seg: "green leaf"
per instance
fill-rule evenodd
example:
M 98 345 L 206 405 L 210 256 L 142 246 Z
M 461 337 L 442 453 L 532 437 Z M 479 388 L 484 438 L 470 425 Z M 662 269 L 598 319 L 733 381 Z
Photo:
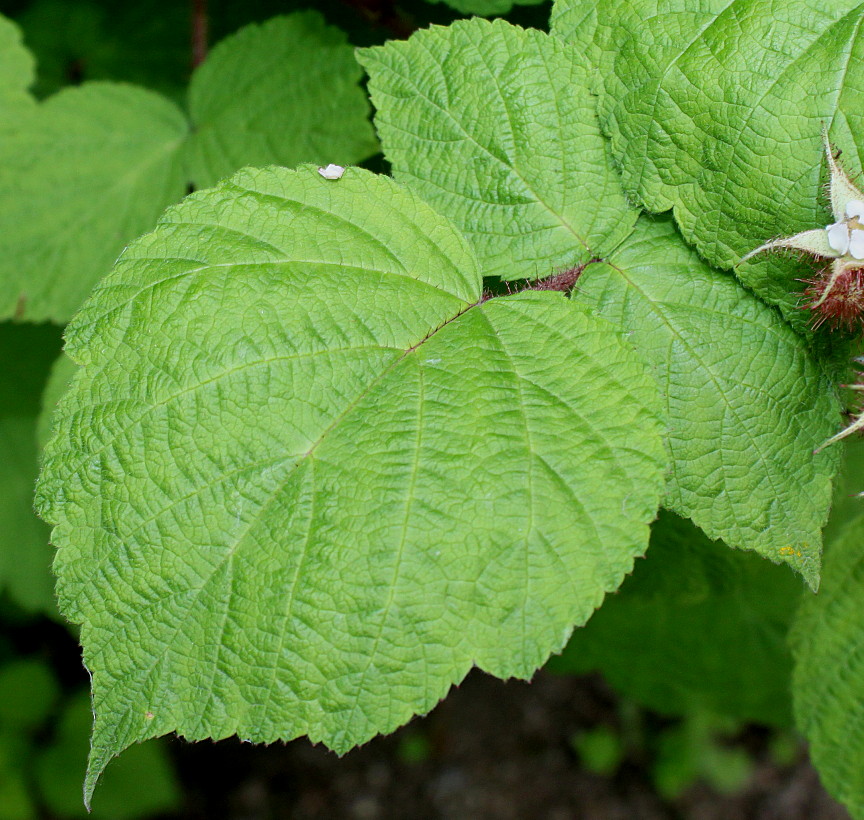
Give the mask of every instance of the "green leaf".
M 830 380 L 808 352 L 805 342 L 773 311 L 743 289 L 733 278 L 710 268 L 681 241 L 670 219 L 643 219 L 625 245 L 605 262 L 588 266 L 579 280 L 577 297 L 595 305 L 600 314 L 624 328 L 655 369 L 666 402 L 667 442 L 672 462 L 665 505 L 691 519 L 711 537 L 741 549 L 753 549 L 773 561 L 789 563 L 814 587 L 818 585 L 821 536 L 831 499 L 831 481 L 839 463 L 839 448 L 813 453 L 840 425 L 839 406 Z
M 3 809 L 4 820 L 34 820 L 39 816 L 29 792 L 26 774 L 22 771 L 19 745 L 17 737 L 0 735 L 0 805 Z
M 5 119 L 15 113 L 17 109 L 27 109 L 32 103 L 28 90 L 34 78 L 33 58 L 22 43 L 19 29 L 15 24 L 0 15 L 0 111 Z M 2 124 L 3 129 L 8 128 L 8 121 Z
M 615 595 L 609 597 L 584 628 L 575 630 L 562 656 L 551 658 L 547 668 L 567 674 L 600 670 L 615 689 L 643 705 L 668 715 L 690 715 L 704 710 L 742 720 L 787 726 L 791 721 L 790 675 L 792 658 L 786 644 L 786 633 L 803 591 L 800 583 L 788 569 L 770 564 L 757 556 L 732 550 L 721 543 L 711 541 L 690 522 L 664 511 L 652 528 L 651 543 L 645 560 L 636 562 L 635 570 Z
M 247 171 L 167 212 L 156 232 L 133 244 L 68 329 L 67 353 L 83 367 L 60 406 L 38 493 L 42 512 L 56 527 L 58 590 L 65 615 L 81 623 L 86 664 L 92 673 L 96 717 L 87 794 L 107 761 L 130 743 L 174 730 L 191 739 L 232 735 L 263 742 L 305 734 L 341 752 L 428 710 L 475 665 L 501 677 L 529 677 L 619 582 L 645 547 L 662 486 L 663 454 L 656 387 L 640 358 L 609 323 L 591 316 L 558 292 L 532 292 L 482 301 L 480 272 L 466 239 L 417 197 L 388 179 L 351 167 L 338 182 L 326 181 L 310 167 Z
M 682 723 L 670 726 L 662 730 L 656 740 L 655 758 L 651 773 L 655 788 L 666 801 L 676 801 L 700 780 L 706 781 L 714 790 L 728 794 L 739 792 L 753 775 L 754 761 L 743 748 L 730 747 L 730 735 L 741 729 L 703 711 L 688 716 Z
M 61 354 L 53 363 L 43 391 L 41 407 L 37 422 L 36 438 L 40 451 L 44 448 L 53 433 L 53 415 L 58 402 L 67 389 L 78 369 L 77 365 L 65 354 Z
M 711 264 L 730 269 L 744 254 L 776 236 L 787 236 L 833 222 L 820 194 L 824 178 L 820 131 L 827 124 L 850 173 L 860 173 L 864 119 L 860 101 L 864 86 L 864 64 L 860 61 L 862 8 L 856 0 L 827 4 L 813 0 L 780 6 L 767 0 L 713 0 L 697 5 L 680 0 L 664 3 L 659 11 L 655 0 L 627 0 L 594 13 L 588 0 L 557 0 L 553 23 L 554 33 L 570 38 L 597 63 L 603 90 L 597 110 L 620 166 L 625 190 L 654 212 L 672 209 L 684 235 Z M 763 298 L 780 305 L 790 320 L 802 326 L 809 319 L 797 308 L 802 268 L 796 261 L 774 255 L 741 266 L 741 279 Z M 586 49 L 586 33 L 594 29 L 593 43 Z
M 342 30 L 326 25 L 320 13 L 309 11 L 272 19 L 263 25 L 251 24 L 218 44 L 192 78 L 189 93 L 189 113 L 195 125 L 189 144 L 190 176 L 197 187 L 209 186 L 243 166 L 275 164 L 293 166 L 305 162 L 349 164 L 365 159 L 378 149 L 369 121 L 369 102 L 359 87 L 362 72 Z
M 611 7 L 607 4 L 601 8 L 597 3 L 586 0 L 554 0 L 550 18 L 550 32 L 576 47 L 586 67 L 596 69 L 602 61 L 597 34 L 598 22 L 601 15 L 605 21 L 619 12 L 620 6 Z
M 532 279 L 549 275 L 555 266 L 569 268 L 609 253 L 630 233 L 638 212 L 627 204 L 597 124 L 587 76 L 574 49 L 539 31 L 522 29 L 502 21 L 489 22 L 477 19 L 415 33 L 409 40 L 361 51 L 359 59 L 370 74 L 369 88 L 377 110 L 375 122 L 394 175 L 454 221 L 472 241 L 486 276 Z
M 826 546 L 823 581 L 819 594 L 806 599 L 799 611 L 791 637 L 795 660 L 793 687 L 796 723 L 809 742 L 810 755 L 827 789 L 846 805 L 853 817 L 864 818 L 864 656 L 860 650 L 864 641 L 864 610 L 861 605 L 864 594 L 864 512 L 844 526 Z
M 828 521 L 823 533 L 823 539 L 826 544 L 831 542 L 839 531 L 843 529 L 849 521 L 858 517 L 864 510 L 864 438 L 855 436 L 845 439 L 841 445 L 843 456 L 841 467 L 835 479 L 832 505 Z
M 127 242 L 153 225 L 164 208 L 184 195 L 186 182 L 177 152 L 188 131 L 182 113 L 169 101 L 144 89 L 105 83 L 94 83 L 62 91 L 37 107 L 14 134 L 0 138 L 0 193 L 5 205 L 0 211 L 0 255 L 4 285 L 0 308 L 0 317 L 63 321 L 82 303 L 98 276 L 106 272 Z
M 66 322 L 130 240 L 152 227 L 166 206 L 181 199 L 190 181 L 204 185 L 247 164 L 293 163 L 310 160 L 353 162 L 375 151 L 366 98 L 358 84 L 360 72 L 342 32 L 325 26 L 319 14 L 309 11 L 248 27 L 218 46 L 194 75 L 189 95 L 192 128 L 183 113 L 164 97 L 133 86 L 96 82 L 64 90 L 20 115 L 13 130 L 0 127 L 0 232 L 0 318 Z
M 462 14 L 488 16 L 507 14 L 514 5 L 539 5 L 546 0 L 426 0 L 434 4 L 444 3 Z
M 22 659 L 0 666 L 0 727 L 20 733 L 32 732 L 40 727 L 50 714 L 58 697 L 58 683 L 51 668 L 43 661 L 36 659 Z
M 49 326 L 17 326 L 0 322 L 0 591 L 5 592 L 26 612 L 54 612 L 53 580 L 50 569 L 53 552 L 48 542 L 49 529 L 33 512 L 33 493 L 38 470 L 38 453 L 36 441 L 36 423 L 43 386 L 53 359 L 58 355 L 61 345 L 59 329 Z

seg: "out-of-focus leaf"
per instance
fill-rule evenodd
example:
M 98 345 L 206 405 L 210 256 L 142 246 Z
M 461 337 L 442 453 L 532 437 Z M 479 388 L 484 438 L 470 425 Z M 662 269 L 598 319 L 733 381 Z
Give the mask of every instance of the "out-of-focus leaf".
M 34 52 L 38 65 L 37 80 L 32 90 L 40 97 L 56 92 L 64 86 L 90 80 L 105 80 L 135 83 L 166 94 L 173 99 L 180 101 L 191 71 L 190 42 L 190 11 L 188 3 L 156 0 L 135 0 L 131 3 L 112 0 L 35 0 L 15 20 L 23 29 L 26 44 Z
M 189 113 L 194 126 L 188 145 L 189 174 L 196 187 L 207 187 L 245 165 L 260 166 L 275 164 L 291 167 L 304 162 L 347 165 L 367 158 L 378 149 L 369 119 L 369 102 L 359 86 L 362 72 L 342 31 L 326 24 L 318 13 L 310 11 L 272 19 L 266 23 L 250 25 L 219 43 L 194 75 L 189 90 Z
M 189 94 L 189 119 L 167 98 L 138 87 L 96 81 L 63 90 L 39 104 L 16 105 L 15 128 L 4 126 L 9 117 L 0 118 L 0 291 L 0 318 L 66 322 L 130 240 L 153 226 L 166 206 L 180 199 L 191 182 L 205 186 L 245 165 L 296 164 L 302 161 L 348 164 L 365 158 L 376 150 L 366 97 L 359 85 L 361 71 L 342 32 L 325 24 L 319 13 L 308 11 L 249 26 L 219 44 L 193 76 Z M 29 78 L 19 60 L 0 63 L 7 86 L 17 88 Z M 1 18 L 0 36 L 13 42 L 16 32 L 9 22 Z
M 22 732 L 38 728 L 46 719 L 53 708 L 58 696 L 58 683 L 51 668 L 41 660 L 27 658 L 8 663 L 0 668 L 0 729 Z
M 153 225 L 164 208 L 181 197 L 187 187 L 179 153 L 188 129 L 182 112 L 163 97 L 136 87 L 96 82 L 79 88 L 69 88 L 39 104 L 12 134 L 0 137 L 0 195 L 5 205 L 0 211 L 0 316 L 37 321 L 66 321 L 87 295 L 96 279 L 107 271 L 127 242 Z
M 51 811 L 63 818 L 93 818 L 97 820 L 130 820 L 170 811 L 178 806 L 180 791 L 163 742 L 152 741 L 134 746 L 120 759 L 112 763 L 105 772 L 99 792 L 94 801 L 89 815 L 82 801 L 81 785 L 84 777 L 92 715 L 89 697 L 83 692 L 67 704 L 61 719 L 55 741 L 38 755 L 35 768 L 36 782 L 42 798 Z
M 582 673 L 599 669 L 616 689 L 646 706 L 667 714 L 686 715 L 705 710 L 737 718 L 787 726 L 791 721 L 790 675 L 792 658 L 785 642 L 788 628 L 802 594 L 802 583 L 785 567 L 774 565 L 752 554 L 736 551 L 710 540 L 690 522 L 664 511 L 653 527 L 649 551 L 615 595 L 609 596 L 585 627 L 575 630 L 562 656 L 551 658 L 548 667 L 557 672 Z
M 61 347 L 60 330 L 51 326 L 14 325 L 0 322 L 0 591 L 4 591 L 25 611 L 54 613 L 53 579 L 50 570 L 53 553 L 48 541 L 49 529 L 33 512 L 33 496 L 38 468 L 38 452 L 36 438 L 36 423 L 40 408 L 41 395 L 48 372 Z
M 546 0 L 427 0 L 432 3 L 444 3 L 459 12 L 466 15 L 490 16 L 507 14 L 515 5 L 539 5 Z
M 805 598 L 796 619 L 792 635 L 795 663 L 793 686 L 796 724 L 809 742 L 810 754 L 827 789 L 846 805 L 853 817 L 864 818 L 864 605 L 864 509 L 833 531 L 826 545 L 823 580 L 819 593 Z

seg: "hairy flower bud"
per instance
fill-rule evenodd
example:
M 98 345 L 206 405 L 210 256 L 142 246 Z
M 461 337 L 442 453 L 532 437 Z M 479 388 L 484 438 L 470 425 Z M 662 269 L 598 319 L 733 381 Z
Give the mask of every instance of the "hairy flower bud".
M 814 328 L 823 324 L 853 332 L 860 331 L 864 325 L 864 194 L 838 164 L 826 133 L 823 129 L 823 142 L 830 175 L 828 191 L 834 222 L 822 228 L 810 229 L 789 237 L 774 239 L 753 250 L 742 258 L 742 262 L 763 251 L 776 250 L 792 250 L 815 259 L 832 261 L 815 278 L 803 280 L 808 286 L 804 292 L 805 302 L 804 307 L 814 311 Z M 847 427 L 820 446 L 817 451 L 856 432 L 864 432 L 864 409 L 860 409 Z M 850 389 L 864 392 L 864 375 L 859 373 L 861 384 L 849 385 Z
M 864 324 L 864 267 L 845 267 L 833 279 L 829 270 L 823 271 L 820 276 L 802 281 L 809 285 L 804 292 L 806 303 L 802 306 L 814 311 L 813 327 L 817 328 L 824 323 L 833 328 L 838 328 L 853 332 Z
M 813 279 L 803 280 L 809 287 L 803 292 L 807 300 L 804 306 L 815 312 L 814 327 L 822 325 L 854 331 L 864 326 L 864 289 L 862 275 L 864 268 L 864 200 L 864 194 L 851 180 L 844 170 L 838 165 L 825 132 L 823 140 L 830 175 L 828 190 L 834 222 L 822 228 L 811 229 L 792 236 L 771 240 L 744 256 L 742 262 L 759 253 L 771 250 L 791 250 L 819 260 L 832 260 L 830 267 Z

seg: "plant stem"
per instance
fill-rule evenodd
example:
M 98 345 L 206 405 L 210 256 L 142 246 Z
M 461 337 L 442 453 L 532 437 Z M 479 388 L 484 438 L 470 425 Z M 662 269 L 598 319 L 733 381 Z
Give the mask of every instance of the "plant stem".
M 191 33 L 192 63 L 193 69 L 199 66 L 206 58 L 208 50 L 208 33 L 209 23 L 207 5 L 207 0 L 192 0 L 191 11 Z

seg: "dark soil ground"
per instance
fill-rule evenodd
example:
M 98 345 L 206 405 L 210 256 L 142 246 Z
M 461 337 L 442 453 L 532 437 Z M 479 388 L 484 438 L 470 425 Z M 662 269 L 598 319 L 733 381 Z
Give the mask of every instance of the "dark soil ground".
M 630 749 L 612 777 L 597 776 L 584 769 L 570 740 L 577 732 L 601 724 L 620 729 L 620 710 L 616 699 L 599 679 L 557 677 L 540 672 L 531 684 L 499 681 L 475 672 L 426 718 L 416 720 L 393 735 L 377 739 L 341 758 L 305 740 L 263 748 L 232 741 L 192 745 L 171 741 L 185 790 L 185 807 L 179 817 L 197 820 L 269 820 L 273 818 L 368 820 L 442 818 L 457 820 L 710 820 L 849 820 L 847 812 L 824 792 L 802 746 L 785 765 L 778 764 L 768 749 L 769 732 L 755 727 L 744 729 L 733 741 L 748 751 L 754 767 L 745 787 L 732 795 L 723 795 L 697 780 L 675 801 L 661 799 L 652 783 L 650 757 L 643 751 Z M 648 734 L 662 730 L 664 720 L 649 713 L 639 713 Z

